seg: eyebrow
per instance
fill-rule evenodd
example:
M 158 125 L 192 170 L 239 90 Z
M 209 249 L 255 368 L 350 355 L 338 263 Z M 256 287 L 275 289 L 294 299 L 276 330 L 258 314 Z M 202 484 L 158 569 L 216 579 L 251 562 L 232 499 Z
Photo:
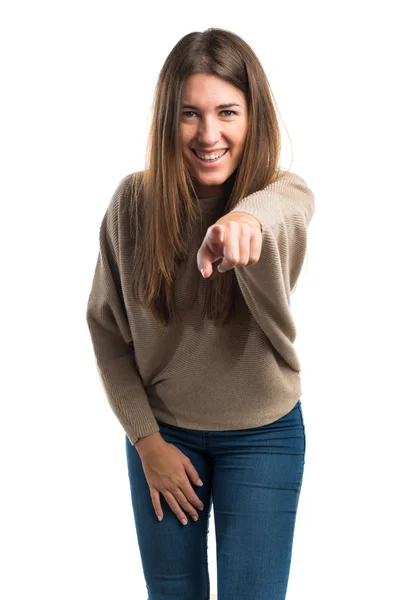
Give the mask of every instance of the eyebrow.
M 242 106 L 236 103 L 228 103 L 224 104 L 221 104 L 215 108 L 219 109 L 223 109 L 228 108 L 235 106 L 240 107 Z M 200 110 L 199 107 L 196 106 L 191 104 L 183 104 L 183 108 L 191 108 L 196 110 Z

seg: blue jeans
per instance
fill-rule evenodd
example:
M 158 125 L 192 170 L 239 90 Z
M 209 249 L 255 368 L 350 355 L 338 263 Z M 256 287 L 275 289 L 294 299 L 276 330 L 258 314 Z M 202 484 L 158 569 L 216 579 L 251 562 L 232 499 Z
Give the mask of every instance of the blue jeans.
M 149 600 L 208 600 L 210 593 L 207 552 L 210 509 L 213 504 L 216 538 L 218 600 L 285 600 L 287 590 L 297 509 L 304 471 L 306 439 L 300 398 L 290 413 L 270 424 L 244 430 L 222 431 L 191 430 L 157 421 L 164 440 L 177 446 L 192 462 L 204 484 L 201 488 L 193 484 L 194 491 L 204 504 L 204 511 L 198 510 L 199 519 L 196 523 L 184 509 L 189 522 L 186 526 L 181 523 L 160 492 L 160 501 L 164 516 L 160 523 L 155 513 L 139 454 L 126 435 L 126 451 L 132 503 L 139 547 Z

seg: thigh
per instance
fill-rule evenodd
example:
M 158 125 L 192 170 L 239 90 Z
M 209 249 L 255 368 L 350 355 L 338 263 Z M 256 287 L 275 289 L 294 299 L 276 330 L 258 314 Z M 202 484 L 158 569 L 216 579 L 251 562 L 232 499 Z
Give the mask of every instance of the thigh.
M 303 475 L 305 450 L 305 433 L 300 400 L 289 413 L 280 419 L 266 426 L 233 432 L 229 438 L 225 438 L 222 446 L 215 445 L 216 459 L 212 491 L 216 534 L 218 581 L 218 600 L 242 599 L 263 600 L 285 600 L 288 581 L 296 516 Z
M 204 485 L 202 487 L 192 486 L 204 505 L 204 511 L 198 511 L 199 517 L 197 523 L 183 510 L 188 518 L 188 525 L 182 525 L 160 491 L 160 500 L 164 518 L 159 522 L 154 510 L 149 488 L 138 452 L 126 436 L 126 452 L 132 504 L 137 537 L 148 595 L 148 600 L 177 600 L 208 600 L 210 591 L 207 558 L 207 537 L 209 524 L 211 485 L 211 474 L 209 460 L 196 448 L 195 441 L 188 430 L 181 430 L 159 422 L 160 432 L 165 441 L 174 444 L 190 459 L 197 470 Z

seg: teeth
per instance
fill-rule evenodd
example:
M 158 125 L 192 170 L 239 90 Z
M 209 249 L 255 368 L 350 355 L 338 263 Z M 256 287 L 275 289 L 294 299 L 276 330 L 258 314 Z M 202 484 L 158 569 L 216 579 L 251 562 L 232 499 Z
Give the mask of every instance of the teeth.
M 208 161 L 212 160 L 216 160 L 222 156 L 226 151 L 225 149 L 224 151 L 218 154 L 214 154 L 200 155 L 195 151 L 196 157 L 197 155 L 200 159 Z

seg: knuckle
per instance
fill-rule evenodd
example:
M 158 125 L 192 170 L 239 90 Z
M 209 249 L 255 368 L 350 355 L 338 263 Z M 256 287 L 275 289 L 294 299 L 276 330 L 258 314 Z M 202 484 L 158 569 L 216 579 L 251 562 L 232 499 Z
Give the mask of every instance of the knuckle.
M 190 513 L 193 512 L 193 508 L 191 504 L 185 499 L 186 500 L 182 500 L 181 504 L 183 509 Z
M 172 511 L 176 514 L 177 514 L 180 512 L 180 508 L 177 502 L 173 500 L 168 500 L 168 503 Z
M 183 505 L 184 510 L 188 513 L 193 517 L 196 517 L 197 515 L 197 514 L 193 506 L 190 502 L 186 501 Z
M 184 488 L 186 484 L 186 480 L 184 478 L 180 478 L 174 482 L 174 486 L 173 493 L 178 493 Z
M 189 489 L 187 494 L 186 494 L 189 501 L 194 505 L 198 504 L 200 501 L 197 495 L 195 494 L 193 489 Z
M 193 506 L 201 510 L 203 509 L 203 504 L 200 499 L 196 496 L 190 499 L 190 500 Z
M 184 510 L 188 510 L 186 508 L 181 506 L 178 504 L 177 503 L 177 508 L 175 511 L 176 515 L 179 516 L 180 520 L 182 518 L 186 518 L 186 514 L 185 514 Z

